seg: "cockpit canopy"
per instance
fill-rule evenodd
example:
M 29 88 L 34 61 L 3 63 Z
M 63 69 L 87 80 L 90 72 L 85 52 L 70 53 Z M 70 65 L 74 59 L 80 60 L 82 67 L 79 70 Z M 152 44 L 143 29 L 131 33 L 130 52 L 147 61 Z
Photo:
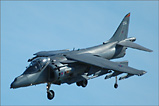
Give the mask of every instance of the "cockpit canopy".
M 29 64 L 29 66 L 25 71 L 23 74 L 30 74 L 38 72 L 42 70 L 42 69 L 46 64 L 46 63 L 50 61 L 50 58 L 48 57 L 39 57 L 37 58 L 36 58 L 30 62 L 32 63 Z

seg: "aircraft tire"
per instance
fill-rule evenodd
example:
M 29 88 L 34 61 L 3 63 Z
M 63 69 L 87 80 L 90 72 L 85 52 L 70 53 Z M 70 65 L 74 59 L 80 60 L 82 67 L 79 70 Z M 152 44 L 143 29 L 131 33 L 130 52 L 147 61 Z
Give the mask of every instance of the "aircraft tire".
M 55 94 L 53 90 L 49 90 L 51 91 L 47 92 L 47 97 L 50 101 L 51 100 L 54 98 Z
M 76 82 L 77 87 L 78 86 L 81 86 L 80 82 Z
M 114 85 L 114 88 L 118 88 L 118 84 L 116 82 Z
M 86 87 L 88 82 L 87 80 L 83 80 L 81 85 L 83 86 L 81 87 Z

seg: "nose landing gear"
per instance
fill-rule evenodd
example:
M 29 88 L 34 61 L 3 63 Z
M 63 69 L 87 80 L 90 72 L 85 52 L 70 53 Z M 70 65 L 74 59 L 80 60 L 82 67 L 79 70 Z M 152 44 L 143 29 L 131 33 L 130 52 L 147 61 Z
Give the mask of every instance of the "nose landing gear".
M 51 100 L 54 98 L 54 91 L 53 90 L 49 90 L 51 91 L 47 92 L 47 97 L 50 101 Z
M 47 91 L 47 97 L 50 101 L 51 100 L 54 98 L 55 94 L 53 90 L 49 90 L 51 85 L 51 83 L 47 83 L 47 87 L 46 85 Z

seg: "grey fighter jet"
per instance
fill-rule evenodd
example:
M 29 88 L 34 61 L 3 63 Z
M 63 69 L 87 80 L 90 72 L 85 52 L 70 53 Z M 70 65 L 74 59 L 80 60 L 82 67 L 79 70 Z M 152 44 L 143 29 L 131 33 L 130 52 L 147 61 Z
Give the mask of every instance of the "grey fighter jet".
M 124 18 L 122 21 L 114 34 L 108 41 L 96 46 L 84 49 L 72 50 L 68 50 L 46 51 L 42 51 L 35 53 L 35 57 L 32 58 L 27 61 L 31 63 L 30 64 L 24 72 L 19 76 L 15 78 L 10 87 L 12 88 L 16 88 L 29 86 L 38 84 L 45 83 L 48 85 L 46 86 L 47 92 L 47 96 L 49 100 L 53 99 L 55 94 L 53 90 L 50 90 L 50 88 L 51 84 L 55 84 L 60 85 L 65 83 L 70 84 L 76 83 L 78 87 L 79 86 L 86 87 L 89 79 L 92 79 L 100 76 L 106 74 L 105 79 L 108 79 L 112 77 L 115 77 L 115 82 L 114 87 L 116 88 L 118 87 L 117 80 L 117 76 L 121 74 L 125 73 L 125 75 L 120 77 L 119 80 L 122 80 L 130 77 L 135 75 L 140 76 L 146 73 L 147 72 L 143 70 L 139 70 L 128 66 L 128 61 L 114 62 L 109 60 L 124 57 L 126 53 L 126 50 L 128 47 L 145 51 L 149 52 L 153 51 L 149 49 L 139 45 L 133 42 L 137 39 L 134 37 L 127 38 L 130 14 L 129 12 Z

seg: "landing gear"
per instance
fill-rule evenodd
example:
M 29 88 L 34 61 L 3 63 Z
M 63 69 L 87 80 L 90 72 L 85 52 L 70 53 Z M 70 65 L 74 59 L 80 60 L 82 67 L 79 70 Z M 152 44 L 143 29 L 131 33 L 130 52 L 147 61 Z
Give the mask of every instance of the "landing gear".
M 80 84 L 80 82 L 76 82 L 77 87 L 78 86 L 82 86 Z
M 54 98 L 54 94 L 55 95 L 53 90 L 49 90 L 49 92 L 47 92 L 47 97 L 50 101 L 51 100 Z
M 114 88 L 118 88 L 117 80 L 117 76 L 116 75 L 115 80 Z
M 46 86 L 47 90 L 47 97 L 50 101 L 51 100 L 54 98 L 55 94 L 53 90 L 49 90 L 51 85 L 51 83 L 47 83 L 47 88 Z
M 76 82 L 76 85 L 79 86 L 86 87 L 88 83 L 88 81 L 87 80 L 83 80 L 79 82 Z
M 87 80 L 83 80 L 81 85 L 82 87 L 86 87 L 88 82 Z
M 118 86 L 118 84 L 116 82 L 114 85 L 114 88 L 117 88 Z

